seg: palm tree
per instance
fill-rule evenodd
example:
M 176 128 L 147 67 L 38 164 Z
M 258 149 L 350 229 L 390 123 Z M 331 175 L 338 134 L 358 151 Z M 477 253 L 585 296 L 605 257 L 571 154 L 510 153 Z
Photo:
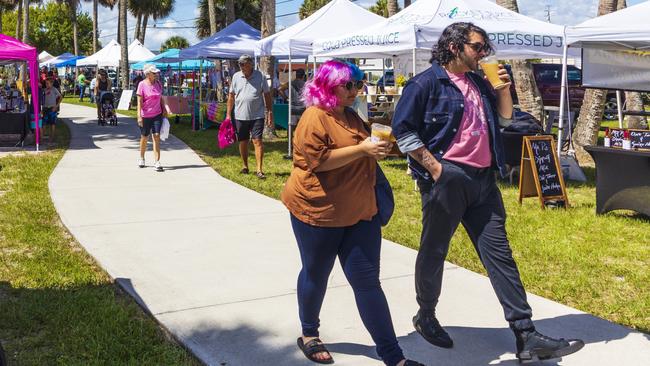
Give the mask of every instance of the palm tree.
M 388 17 L 388 15 L 387 0 L 377 0 L 376 4 L 371 6 L 368 10 L 376 14 L 384 17 Z
M 209 21 L 210 25 L 210 31 L 211 35 L 217 32 L 217 20 L 215 4 L 215 0 L 208 0 Z
M 22 0 L 23 12 L 23 27 L 22 42 L 25 43 L 29 43 L 29 16 L 30 0 Z
M 261 19 L 261 37 L 265 38 L 275 33 L 275 14 L 276 0 L 262 0 Z M 274 74 L 274 63 L 272 57 L 262 57 L 260 61 L 260 67 L 263 73 L 270 76 L 272 81 Z M 273 125 L 269 127 L 265 125 L 264 135 L 270 137 L 275 135 L 275 126 Z
M 2 18 L 2 14 L 5 12 L 14 10 L 18 4 L 18 0 L 0 0 L 0 33 L 3 33 Z
M 121 48 L 120 73 L 120 83 L 122 89 L 127 89 L 129 81 L 128 77 L 129 71 L 128 55 L 127 32 L 127 21 L 128 5 L 127 1 L 123 0 L 119 2 L 119 26 L 118 24 L 119 32 L 119 41 Z
M 181 36 L 172 36 L 166 40 L 162 43 L 160 48 L 160 52 L 163 52 L 169 49 L 175 49 L 173 48 L 179 49 L 186 48 L 190 46 L 189 41 L 185 38 Z
M 625 92 L 625 104 L 627 110 L 640 111 L 644 111 L 644 105 L 641 93 L 637 92 Z M 648 128 L 646 117 L 638 116 L 627 116 L 627 128 L 644 129 Z M 626 0 L 618 0 L 617 10 L 620 10 L 626 8 Z
M 584 146 L 596 144 L 597 140 L 606 99 L 607 91 L 599 89 L 587 89 L 585 93 L 583 102 L 573 136 L 573 142 L 576 149 L 576 156 L 581 163 L 591 163 L 592 159 L 588 153 L 584 150 Z M 617 0 L 599 0 L 598 16 L 610 13 L 616 10 L 617 6 Z
M 511 64 L 512 66 L 513 77 L 520 106 L 522 110 L 532 114 L 538 120 L 544 123 L 544 107 L 540 92 L 537 86 L 536 82 L 530 62 L 523 60 L 512 60 Z M 516 0 L 496 0 L 497 4 L 515 12 L 519 12 L 518 5 Z
M 226 16 L 225 18 L 227 26 L 236 20 L 235 11 L 235 4 L 234 0 L 225 0 L 225 10 Z
M 387 4 L 388 16 L 390 17 L 396 14 L 400 10 L 399 8 L 398 1 L 396 0 L 387 0 Z
M 65 3 L 68 7 L 69 11 L 69 15 L 70 15 L 73 28 L 73 41 L 74 55 L 78 55 L 78 32 L 77 13 L 81 0 L 55 0 L 60 3 Z
M 238 18 L 243 20 L 255 28 L 260 29 L 261 25 L 261 0 L 251 0 L 247 1 L 239 1 L 235 3 L 235 9 Z M 197 37 L 201 39 L 208 37 L 212 34 L 210 26 L 208 0 L 198 0 L 199 15 L 195 21 L 196 33 Z M 215 0 L 215 7 L 217 26 L 217 32 L 229 24 L 226 18 L 226 5 L 224 0 Z
M 17 0 L 18 6 L 17 10 L 16 23 L 15 39 L 20 39 L 21 24 L 22 20 L 23 0 Z
M 299 7 L 299 17 L 301 20 L 308 17 L 325 5 L 331 1 L 329 0 L 304 0 L 303 4 Z

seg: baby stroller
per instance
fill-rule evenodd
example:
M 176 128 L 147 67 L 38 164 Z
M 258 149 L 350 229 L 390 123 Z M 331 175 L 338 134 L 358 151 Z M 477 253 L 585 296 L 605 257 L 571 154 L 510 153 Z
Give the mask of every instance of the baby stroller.
M 106 91 L 102 91 L 99 98 L 100 108 L 100 117 L 98 123 L 100 125 L 106 125 L 107 123 L 110 125 L 117 125 L 117 117 L 114 110 L 114 96 L 112 92 Z

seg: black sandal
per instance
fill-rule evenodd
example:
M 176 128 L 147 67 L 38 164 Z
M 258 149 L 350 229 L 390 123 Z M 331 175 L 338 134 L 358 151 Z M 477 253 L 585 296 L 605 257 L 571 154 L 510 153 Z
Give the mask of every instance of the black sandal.
M 319 338 L 315 338 L 305 344 L 301 336 L 297 340 L 297 345 L 302 351 L 306 358 L 314 362 L 321 364 L 333 364 L 334 361 L 331 355 L 325 346 Z M 329 355 L 329 359 L 317 359 L 314 355 L 321 352 L 325 352 Z
M 425 365 L 415 361 L 407 359 L 405 363 L 404 362 L 404 366 L 425 366 Z
M 249 174 L 249 169 L 247 168 L 243 168 L 240 170 L 240 174 Z

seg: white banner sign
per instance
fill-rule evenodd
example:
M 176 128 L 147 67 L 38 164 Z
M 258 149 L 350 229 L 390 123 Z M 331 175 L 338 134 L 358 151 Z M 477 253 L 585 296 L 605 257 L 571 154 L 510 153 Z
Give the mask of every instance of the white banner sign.
M 650 91 L 650 54 L 646 54 L 638 52 L 613 51 L 585 48 L 583 51 L 583 67 L 582 82 L 583 86 L 587 87 L 642 91 Z
M 129 108 L 130 102 L 132 98 L 133 92 L 133 90 L 123 90 L 117 107 L 118 110 L 128 110 Z

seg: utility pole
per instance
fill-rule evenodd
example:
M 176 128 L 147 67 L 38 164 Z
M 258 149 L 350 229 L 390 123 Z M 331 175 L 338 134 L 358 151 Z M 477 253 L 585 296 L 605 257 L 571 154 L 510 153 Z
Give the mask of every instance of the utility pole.
M 551 12 L 550 5 L 546 5 L 545 7 L 545 11 L 547 20 L 550 24 L 551 20 Z

